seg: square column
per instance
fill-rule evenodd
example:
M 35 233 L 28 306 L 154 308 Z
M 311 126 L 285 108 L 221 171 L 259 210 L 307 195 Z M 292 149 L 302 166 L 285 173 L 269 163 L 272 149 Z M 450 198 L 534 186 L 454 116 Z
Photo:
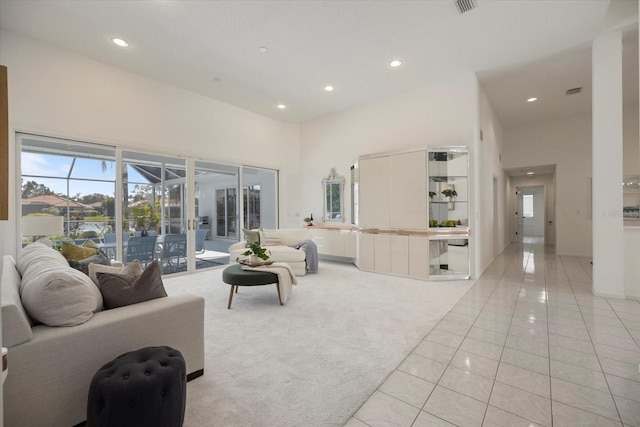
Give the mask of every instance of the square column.
M 592 151 L 593 173 L 592 193 L 593 197 L 593 291 L 595 295 L 624 298 L 624 265 L 623 204 L 623 124 L 622 83 L 622 36 L 620 31 L 603 34 L 594 40 L 592 54 Z

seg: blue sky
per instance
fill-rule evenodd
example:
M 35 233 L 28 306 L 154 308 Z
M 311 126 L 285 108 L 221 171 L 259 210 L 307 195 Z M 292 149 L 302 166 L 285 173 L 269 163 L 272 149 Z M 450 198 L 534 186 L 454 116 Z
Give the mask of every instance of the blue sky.
M 67 194 L 67 177 L 73 161 L 71 157 L 36 153 L 23 152 L 21 156 L 21 165 L 23 177 L 23 181 L 35 181 L 48 187 L 56 193 Z M 69 195 L 75 197 L 78 192 L 81 196 L 95 193 L 99 193 L 113 196 L 115 192 L 115 162 L 107 162 L 107 168 L 103 173 L 100 160 L 81 158 L 76 158 L 69 182 Z M 146 183 L 145 179 L 129 167 L 129 181 Z M 87 179 L 107 180 L 112 182 L 85 181 Z M 41 178 L 41 176 L 47 176 L 52 178 Z

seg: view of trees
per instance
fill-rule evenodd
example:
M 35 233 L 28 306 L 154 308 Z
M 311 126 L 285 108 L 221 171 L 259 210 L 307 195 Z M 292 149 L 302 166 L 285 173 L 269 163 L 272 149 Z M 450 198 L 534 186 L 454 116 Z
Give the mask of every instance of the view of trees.
M 39 184 L 35 181 L 28 181 L 22 184 L 22 198 L 30 198 L 42 195 L 54 195 L 55 193 L 46 186 L 42 184 Z
M 29 199 L 40 196 L 57 196 L 60 200 L 53 199 L 53 204 L 44 207 L 40 202 L 32 204 L 23 203 L 23 215 L 49 215 L 69 217 L 69 224 L 72 237 L 80 237 L 75 234 L 82 234 L 82 237 L 100 237 L 98 236 L 84 236 L 88 233 L 98 234 L 112 230 L 115 225 L 115 197 L 99 193 L 68 195 L 55 192 L 45 185 L 33 180 L 23 180 L 22 187 L 22 199 Z M 139 230 L 144 229 L 156 229 L 161 220 L 161 195 L 152 184 L 131 184 L 125 186 L 126 200 L 123 208 L 127 213 L 123 226 L 129 230 L 133 227 Z M 165 213 L 166 220 L 170 222 L 174 217 L 180 218 L 180 202 L 182 195 L 182 190 L 180 184 L 166 187 L 166 193 L 168 204 Z M 66 200 L 77 202 L 67 207 Z M 88 229 L 92 227 L 97 227 L 95 232 Z M 76 203 L 83 205 L 79 207 Z

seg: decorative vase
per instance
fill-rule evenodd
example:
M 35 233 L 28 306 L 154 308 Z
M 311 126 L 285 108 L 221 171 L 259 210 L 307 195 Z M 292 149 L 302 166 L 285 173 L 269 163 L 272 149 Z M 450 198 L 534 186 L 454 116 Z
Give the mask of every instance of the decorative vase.
M 250 261 L 251 265 L 258 265 L 259 263 L 259 257 L 256 255 L 251 255 L 250 257 Z

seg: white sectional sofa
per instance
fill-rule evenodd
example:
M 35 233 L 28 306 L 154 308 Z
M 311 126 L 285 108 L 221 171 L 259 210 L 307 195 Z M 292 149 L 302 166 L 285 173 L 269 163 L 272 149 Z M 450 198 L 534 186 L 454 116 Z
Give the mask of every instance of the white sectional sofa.
M 185 359 L 189 380 L 202 375 L 204 367 L 204 298 L 195 295 L 185 294 L 154 299 L 144 302 L 89 314 L 90 318 L 83 323 L 72 326 L 50 326 L 35 323 L 23 306 L 20 293 L 22 277 L 12 257 L 4 255 L 2 269 L 2 345 L 8 348 L 8 375 L 4 384 L 4 426 L 27 426 L 70 427 L 83 422 L 86 418 L 88 392 L 91 380 L 99 368 L 121 354 L 149 346 L 168 345 L 180 351 Z
M 261 231 L 261 245 L 269 250 L 270 254 L 270 260 L 277 262 L 284 262 L 290 265 L 297 277 L 306 275 L 306 253 L 304 248 L 296 249 L 289 246 L 295 245 L 305 240 L 313 240 L 310 230 L 302 228 L 299 229 L 281 229 L 273 230 L 265 229 Z M 233 262 L 238 259 L 249 258 L 242 255 L 246 250 L 247 246 L 246 239 L 235 244 L 230 247 L 230 261 Z

